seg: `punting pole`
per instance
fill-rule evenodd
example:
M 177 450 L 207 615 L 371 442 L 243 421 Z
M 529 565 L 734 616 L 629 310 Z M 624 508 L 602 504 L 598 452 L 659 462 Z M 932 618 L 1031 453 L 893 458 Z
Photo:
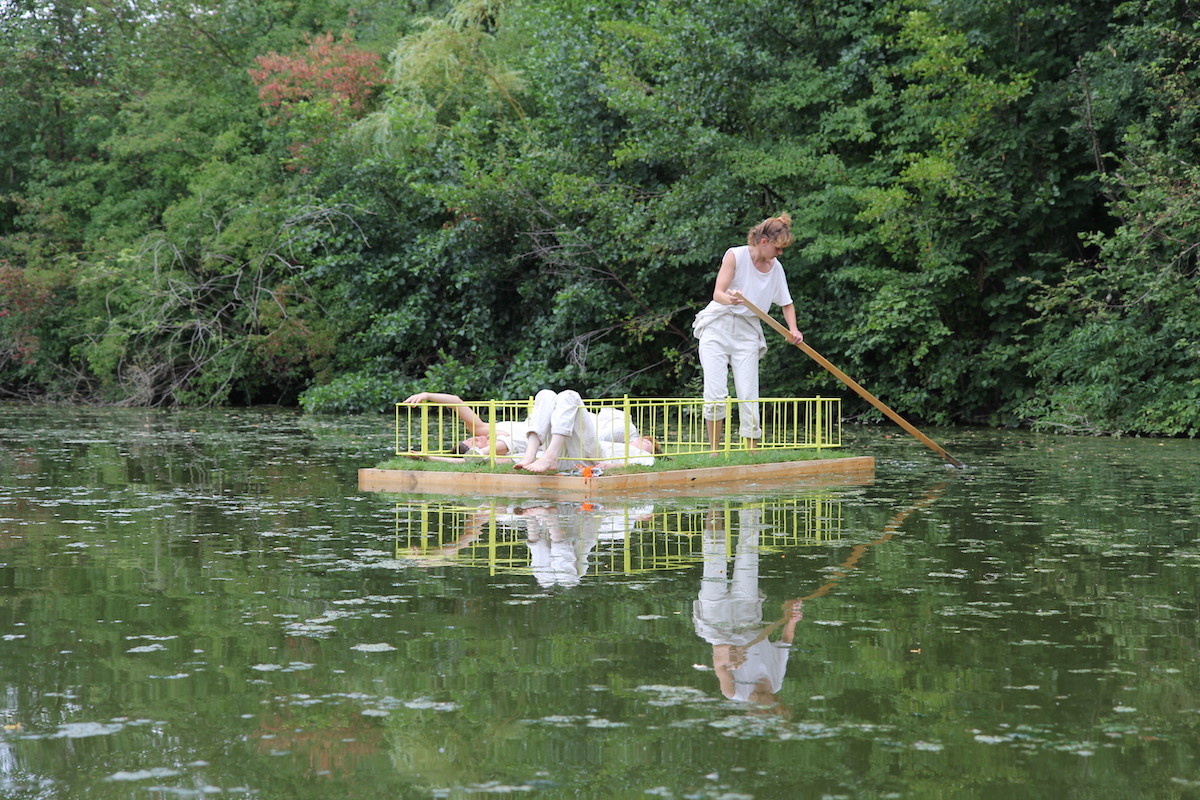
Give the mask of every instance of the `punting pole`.
M 811 358 L 913 436 L 954 466 L 962 469 L 966 465 L 949 454 L 939 445 L 920 431 L 830 362 L 806 343 L 802 341 L 795 345 Z M 790 333 L 783 325 L 743 296 L 742 303 L 757 316 L 790 341 Z

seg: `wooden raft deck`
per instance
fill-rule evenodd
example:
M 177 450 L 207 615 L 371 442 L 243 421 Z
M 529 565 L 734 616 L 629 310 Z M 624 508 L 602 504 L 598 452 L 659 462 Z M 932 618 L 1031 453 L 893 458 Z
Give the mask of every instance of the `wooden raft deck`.
M 458 496 L 552 496 L 568 498 L 585 498 L 652 493 L 672 494 L 679 493 L 703 494 L 742 492 L 764 488 L 779 488 L 795 482 L 861 483 L 874 477 L 875 458 L 868 456 L 742 465 L 605 475 L 589 478 L 577 476 L 459 471 L 359 469 L 358 476 L 359 490 L 404 494 L 432 494 Z

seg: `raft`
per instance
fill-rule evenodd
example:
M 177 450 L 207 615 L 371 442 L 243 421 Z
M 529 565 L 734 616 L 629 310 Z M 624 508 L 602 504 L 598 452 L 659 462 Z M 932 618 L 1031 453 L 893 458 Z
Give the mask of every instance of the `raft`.
M 464 469 L 436 470 L 393 468 L 363 468 L 357 473 L 360 491 L 457 496 L 548 496 L 583 499 L 634 494 L 720 494 L 778 489 L 803 481 L 806 485 L 870 481 L 874 477 L 874 457 L 820 457 L 827 450 L 841 448 L 839 399 L 823 398 L 761 398 L 758 405 L 764 434 L 754 445 L 754 450 L 802 450 L 814 453 L 814 458 L 782 460 L 748 464 L 721 464 L 721 456 L 748 450 L 748 443 L 733 436 L 735 424 L 727 424 L 712 466 L 649 470 L 606 470 L 597 476 L 583 476 L 587 469 L 555 474 Z M 469 406 L 492 426 L 524 417 L 533 401 L 486 401 L 446 405 L 396 405 L 395 455 L 442 460 L 454 454 L 454 446 L 471 433 L 464 428 L 458 409 Z M 704 433 L 703 400 L 670 398 L 639 399 L 623 398 L 584 401 L 587 409 L 595 412 L 606 407 L 619 409 L 631 430 L 654 437 L 665 457 L 709 453 L 711 446 Z M 729 400 L 725 410 L 728 423 L 738 414 L 736 399 Z M 497 462 L 494 452 L 488 460 Z

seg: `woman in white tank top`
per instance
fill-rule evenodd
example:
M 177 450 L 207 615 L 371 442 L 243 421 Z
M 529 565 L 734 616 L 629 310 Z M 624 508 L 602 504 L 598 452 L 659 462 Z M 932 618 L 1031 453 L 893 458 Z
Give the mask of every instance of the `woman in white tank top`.
M 795 309 L 778 256 L 793 242 L 790 216 L 785 213 L 762 221 L 748 232 L 747 245 L 727 249 L 716 279 L 712 302 L 697 315 L 692 329 L 699 340 L 699 352 L 704 382 L 705 417 L 710 449 L 716 453 L 721 441 L 728 397 L 728 379 L 732 371 L 739 410 L 739 432 L 753 450 L 761 434 L 758 410 L 758 363 L 767 346 L 760 322 L 743 303 L 743 297 L 767 312 L 773 303 L 781 307 L 792 343 L 799 343 L 804 337 L 797 327 Z

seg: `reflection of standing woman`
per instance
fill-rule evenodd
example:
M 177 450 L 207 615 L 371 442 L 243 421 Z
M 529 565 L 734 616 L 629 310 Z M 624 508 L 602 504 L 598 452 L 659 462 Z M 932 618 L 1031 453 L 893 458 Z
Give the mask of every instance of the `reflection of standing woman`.
M 763 527 L 760 508 L 742 508 L 739 513 L 739 531 L 735 550 L 732 575 L 728 570 L 728 544 L 720 512 L 709 512 L 703 542 L 704 566 L 700 590 L 693 604 L 693 620 L 697 634 L 712 645 L 713 668 L 724 696 L 732 700 L 749 703 L 761 709 L 778 709 L 780 713 L 787 714 L 778 697 L 785 674 L 796 625 L 803 615 L 801 600 L 784 602 L 784 616 L 777 622 L 764 625 L 762 610 L 764 596 L 759 589 L 759 537 Z M 779 641 L 771 641 L 768 636 L 781 628 Z
M 747 245 L 727 249 L 716 279 L 712 302 L 697 315 L 692 329 L 699 340 L 699 354 L 703 373 L 706 426 L 711 450 L 716 451 L 721 438 L 728 393 L 728 380 L 731 370 L 739 406 L 739 433 L 754 447 L 761 436 L 761 427 L 758 416 L 758 364 L 767 347 L 759 319 L 743 305 L 743 297 L 764 311 L 769 311 L 772 303 L 780 306 L 793 344 L 804 339 L 797 327 L 795 310 L 778 256 L 793 242 L 790 216 L 785 213 L 762 221 L 748 232 Z

